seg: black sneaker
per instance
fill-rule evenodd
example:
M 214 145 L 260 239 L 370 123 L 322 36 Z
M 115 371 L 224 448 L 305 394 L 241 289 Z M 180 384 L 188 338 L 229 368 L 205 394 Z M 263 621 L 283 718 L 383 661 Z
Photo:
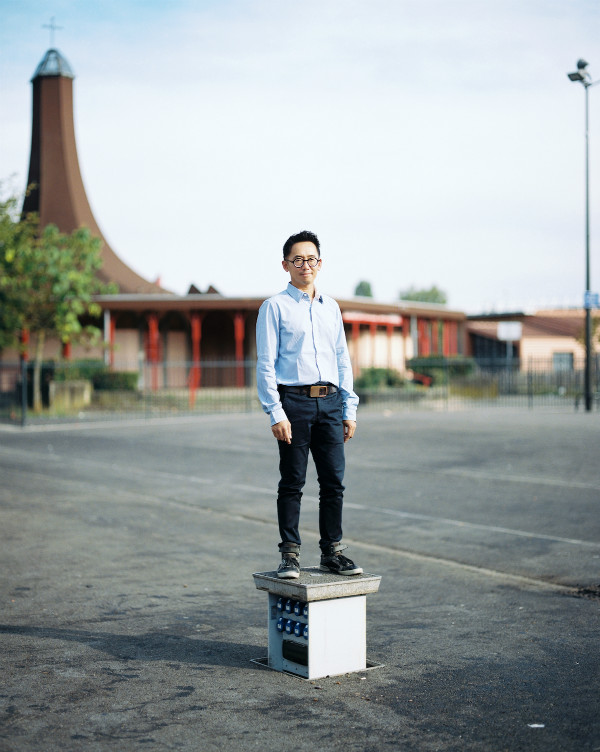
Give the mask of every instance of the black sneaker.
M 348 558 L 341 554 L 341 549 L 336 550 L 332 550 L 322 553 L 320 563 L 320 570 L 330 572 L 336 574 L 349 576 L 358 575 L 363 573 L 363 569 L 355 564 Z
M 282 559 L 277 571 L 278 578 L 283 578 L 292 579 L 299 578 L 300 572 L 299 558 L 297 554 L 287 552 L 282 554 Z

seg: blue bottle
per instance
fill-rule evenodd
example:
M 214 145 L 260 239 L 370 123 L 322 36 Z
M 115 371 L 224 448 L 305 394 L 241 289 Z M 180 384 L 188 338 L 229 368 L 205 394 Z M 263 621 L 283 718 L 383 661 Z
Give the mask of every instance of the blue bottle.
M 294 611 L 295 615 L 299 616 L 302 614 L 303 604 L 302 602 L 298 601 L 294 604 Z
M 277 622 L 276 627 L 279 632 L 283 632 L 285 628 L 285 621 L 286 621 L 283 617 L 279 617 L 278 621 Z
M 304 639 L 308 640 L 308 637 L 309 629 L 308 625 L 304 625 L 302 635 L 304 638 Z
M 289 619 L 285 621 L 285 632 L 288 634 L 292 634 L 294 629 L 295 622 L 290 619 Z
M 283 611 L 284 607 L 284 601 L 282 597 L 279 597 L 276 604 L 277 611 Z
M 296 622 L 294 628 L 294 635 L 298 637 L 302 637 L 303 629 L 304 625 L 300 622 Z
M 302 613 L 305 618 L 308 618 L 308 611 L 309 613 L 308 603 L 305 603 L 303 609 Z
M 290 599 L 288 599 L 285 603 L 285 611 L 288 613 L 292 613 L 293 609 L 293 601 Z

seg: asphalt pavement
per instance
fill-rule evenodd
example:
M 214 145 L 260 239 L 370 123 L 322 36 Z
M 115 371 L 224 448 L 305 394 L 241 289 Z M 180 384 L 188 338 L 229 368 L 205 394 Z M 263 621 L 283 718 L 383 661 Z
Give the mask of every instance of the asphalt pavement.
M 252 573 L 274 569 L 278 562 L 274 491 L 277 481 L 276 447 L 265 416 L 255 414 L 0 430 L 0 672 L 0 750 L 175 750 L 284 749 L 359 752 L 390 750 L 600 751 L 600 473 L 598 469 L 600 415 L 546 410 L 481 409 L 458 412 L 363 413 L 347 452 L 345 535 L 349 555 L 368 572 L 382 576 L 380 592 L 367 596 L 367 657 L 381 668 L 308 681 L 256 665 L 267 652 L 267 595 L 254 587 Z M 311 470 L 302 506 L 302 566 L 318 563 L 317 483 Z

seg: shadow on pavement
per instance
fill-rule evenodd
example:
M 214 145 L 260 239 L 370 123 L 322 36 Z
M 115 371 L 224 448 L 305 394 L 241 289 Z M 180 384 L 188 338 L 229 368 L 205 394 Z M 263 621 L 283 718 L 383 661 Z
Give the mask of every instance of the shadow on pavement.
M 143 661 L 163 661 L 187 663 L 196 665 L 227 666 L 247 669 L 253 666 L 257 670 L 261 670 L 250 662 L 261 649 L 253 645 L 198 638 L 194 639 L 164 632 L 153 632 L 135 635 L 121 635 L 110 633 L 48 627 L 0 625 L 0 633 L 32 637 L 38 639 L 57 640 L 75 642 L 112 655 L 120 660 Z

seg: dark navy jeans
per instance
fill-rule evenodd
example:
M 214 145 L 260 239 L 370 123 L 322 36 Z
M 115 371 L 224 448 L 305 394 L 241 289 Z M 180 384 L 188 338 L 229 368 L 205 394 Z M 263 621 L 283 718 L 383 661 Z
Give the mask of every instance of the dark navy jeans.
M 321 548 L 342 540 L 343 479 L 345 468 L 343 414 L 342 397 L 339 391 L 324 397 L 312 398 L 305 395 L 282 391 L 282 405 L 291 424 L 292 436 L 291 445 L 278 440 L 280 459 L 280 480 L 278 488 L 277 509 L 281 540 L 280 551 L 297 551 L 300 545 L 299 524 L 302 491 L 305 483 L 309 451 L 312 455 L 316 467 L 319 486 L 319 527 Z

